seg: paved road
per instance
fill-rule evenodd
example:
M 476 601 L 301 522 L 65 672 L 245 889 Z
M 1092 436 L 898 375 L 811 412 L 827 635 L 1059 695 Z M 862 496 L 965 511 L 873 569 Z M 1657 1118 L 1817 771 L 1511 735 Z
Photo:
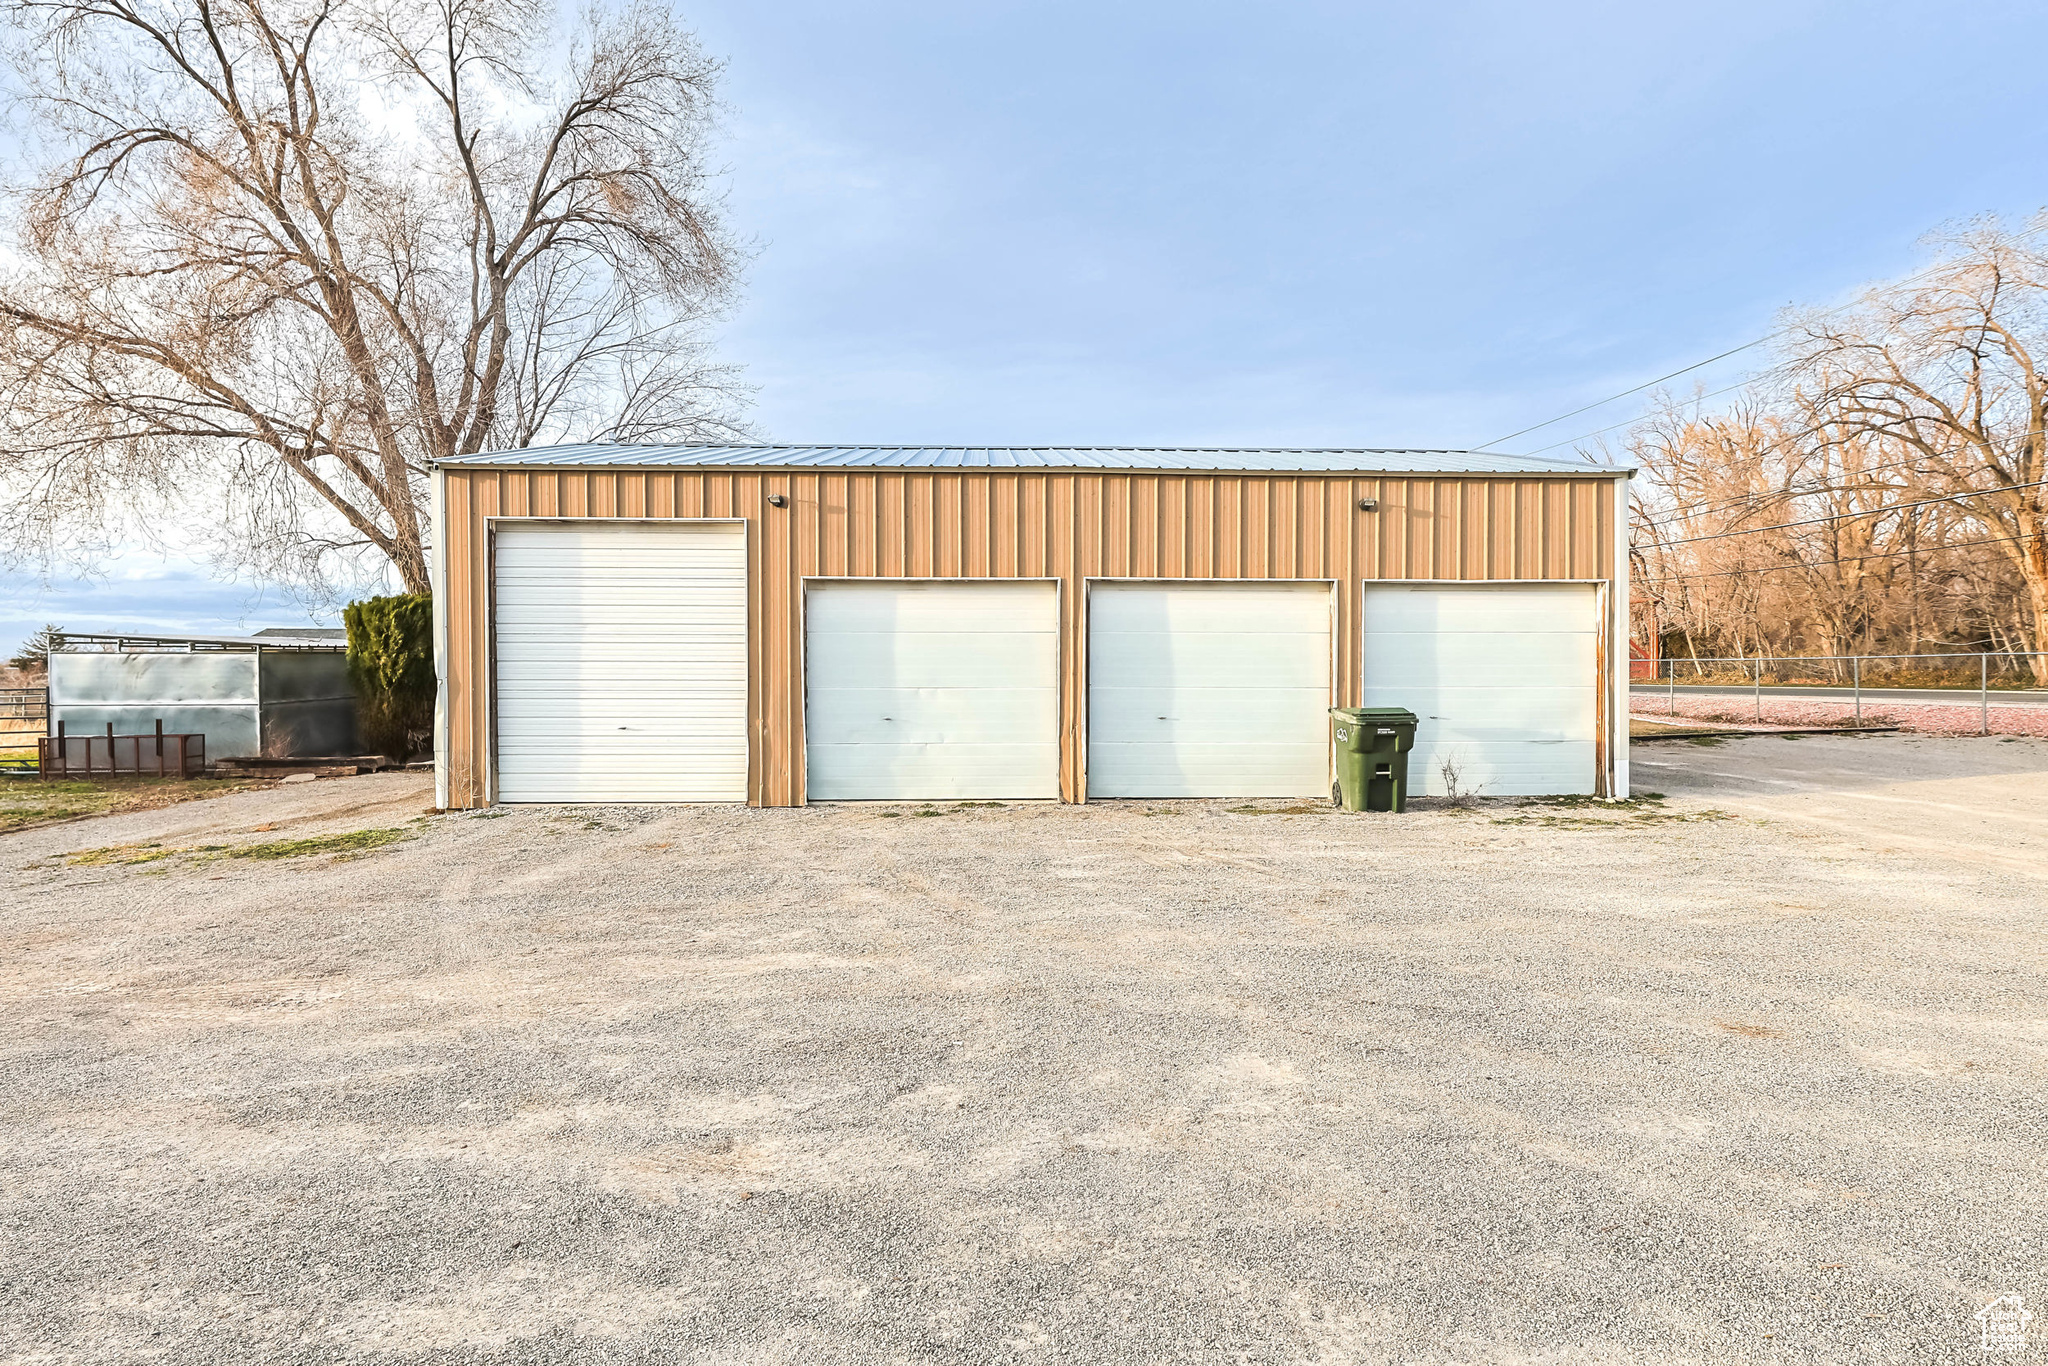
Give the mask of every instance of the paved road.
M 1908 688 L 1863 688 L 1860 696 L 1867 702 L 1874 701 L 1979 706 L 1983 696 L 1976 689 Z M 1848 687 L 1766 685 L 1761 690 L 1766 697 L 1777 699 L 1852 701 L 1856 691 Z M 1990 706 L 2048 706 L 2048 689 L 2004 690 L 1993 688 L 1988 697 Z M 1757 689 L 1752 686 L 1730 685 L 1678 685 L 1675 690 L 1679 695 L 1753 697 Z M 1667 696 L 1672 689 L 1664 683 L 1631 683 L 1632 696 Z
M 2048 882 L 2048 740 L 2029 738 L 1946 738 L 1920 735 L 1736 736 L 1705 745 L 1665 742 L 1631 749 L 1634 789 L 1707 800 L 1740 814 L 1809 824 L 1834 832 L 1866 849 L 1955 858 Z

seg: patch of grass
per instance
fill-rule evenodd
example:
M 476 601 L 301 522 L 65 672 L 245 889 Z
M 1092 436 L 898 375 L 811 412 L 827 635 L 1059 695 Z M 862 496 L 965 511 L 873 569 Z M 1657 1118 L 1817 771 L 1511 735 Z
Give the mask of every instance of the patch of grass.
M 0 834 L 83 817 L 157 808 L 189 800 L 210 798 L 234 792 L 274 786 L 270 780 L 228 779 L 114 778 L 97 781 L 33 781 L 9 780 L 0 790 Z
M 1734 815 L 1714 809 L 1686 812 L 1647 809 L 1609 819 L 1591 816 L 1563 815 L 1533 815 L 1493 818 L 1490 824 L 1580 830 L 1603 829 L 1631 829 L 1663 824 L 1729 821 L 1737 819 Z M 1625 804 L 1615 803 L 1617 810 Z
M 401 826 L 238 845 L 165 846 L 158 842 L 110 846 L 69 852 L 61 857 L 71 866 L 106 866 L 151 863 L 178 857 L 199 861 L 218 859 L 254 859 L 263 861 L 329 855 L 345 858 L 360 857 L 373 850 L 415 837 L 418 832 Z
M 1225 809 L 1229 814 L 1252 815 L 1284 815 L 1323 814 L 1335 809 L 1326 803 L 1306 801 L 1280 807 L 1267 807 L 1248 804 Z
M 1627 799 L 1616 800 L 1583 794 L 1572 794 L 1526 798 L 1517 803 L 1522 807 L 1549 807 L 1627 812 L 1660 806 L 1666 799 L 1663 793 L 1646 792 Z
M 97 866 L 138 864 L 158 861 L 186 851 L 175 848 L 168 848 L 156 842 L 110 846 L 72 852 L 63 856 L 67 864 L 78 866 Z
M 1654 721 L 1632 716 L 1630 720 L 1630 734 L 1632 738 L 1652 738 L 1669 737 L 1689 731 L 1697 731 L 1718 729 L 1714 725 L 1686 717 L 1674 717 L 1667 721 Z
M 273 841 L 252 845 L 226 847 L 206 846 L 207 852 L 217 852 L 219 857 L 270 860 L 332 854 L 358 855 L 390 844 L 414 838 L 419 832 L 401 827 L 394 827 Z
M 1703 747 L 1720 747 L 1726 743 L 1726 737 L 1718 736 L 1701 736 L 1692 738 L 1687 742 L 1693 745 Z
M 1006 804 L 1001 801 L 963 801 L 956 804 L 955 809 L 960 810 L 979 808 L 1004 808 Z

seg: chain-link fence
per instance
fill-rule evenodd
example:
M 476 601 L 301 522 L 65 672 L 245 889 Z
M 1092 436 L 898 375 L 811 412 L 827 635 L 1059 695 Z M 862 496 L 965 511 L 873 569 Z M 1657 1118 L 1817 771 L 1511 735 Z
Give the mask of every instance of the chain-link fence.
M 29 769 L 35 766 L 36 742 L 47 732 L 48 718 L 47 691 L 43 689 L 0 689 L 0 768 Z
M 2048 652 L 1936 652 L 1910 655 L 1808 656 L 1760 659 L 1735 657 L 1635 659 L 1631 669 L 1631 692 L 1638 697 L 1664 691 L 1669 715 L 1677 715 L 1680 693 L 1752 693 L 1755 719 L 1762 721 L 1765 696 L 1774 690 L 1800 690 L 1849 703 L 1854 721 L 1861 723 L 1866 694 L 1880 694 L 1887 703 L 1977 704 L 1983 733 L 1989 734 L 1991 706 L 2019 704 L 2048 707 L 2048 686 L 2041 680 L 2048 671 Z M 1900 690 L 1954 696 L 1898 697 Z

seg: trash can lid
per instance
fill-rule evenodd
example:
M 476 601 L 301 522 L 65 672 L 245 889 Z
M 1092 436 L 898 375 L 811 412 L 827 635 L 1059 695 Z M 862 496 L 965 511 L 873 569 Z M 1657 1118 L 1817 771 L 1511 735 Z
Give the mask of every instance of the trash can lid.
M 1396 707 L 1333 708 L 1329 708 L 1331 716 L 1357 723 L 1375 722 L 1387 724 L 1419 724 L 1418 716 L 1408 709 Z

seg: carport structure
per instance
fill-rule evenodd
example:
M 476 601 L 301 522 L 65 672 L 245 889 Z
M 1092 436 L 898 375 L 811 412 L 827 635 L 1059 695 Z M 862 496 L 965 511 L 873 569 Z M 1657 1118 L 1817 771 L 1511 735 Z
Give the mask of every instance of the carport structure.
M 1423 717 L 1410 775 L 1420 793 L 1443 792 L 1449 767 L 1467 792 L 1627 795 L 1625 470 L 1485 452 L 1377 450 L 576 445 L 485 453 L 438 462 L 434 482 L 440 803 L 729 801 L 774 806 L 829 800 L 1324 796 L 1330 789 L 1327 706 L 1399 704 Z

